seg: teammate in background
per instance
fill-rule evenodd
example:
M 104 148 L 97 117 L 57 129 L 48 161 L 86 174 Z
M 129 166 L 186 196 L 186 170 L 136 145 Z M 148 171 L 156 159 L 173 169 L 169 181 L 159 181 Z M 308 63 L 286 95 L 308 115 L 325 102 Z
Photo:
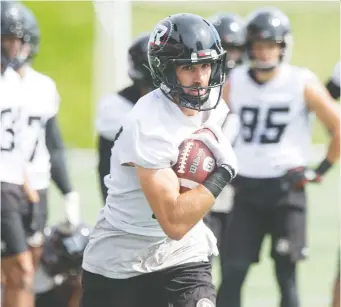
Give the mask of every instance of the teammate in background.
M 90 228 L 86 225 L 82 223 L 75 227 L 70 227 L 69 225 L 61 223 L 50 228 L 45 229 L 46 236 L 40 264 L 35 277 L 35 290 L 36 296 L 35 303 L 35 307 L 79 307 L 81 292 L 81 267 L 84 250 L 89 238 Z
M 332 76 L 327 82 L 326 85 L 327 89 L 332 97 L 335 99 L 339 99 L 340 97 L 340 69 L 341 63 L 340 61 L 335 65 Z M 332 307 L 340 307 L 340 254 L 339 256 L 340 251 L 338 251 L 338 266 L 337 275 L 335 279 L 333 290 Z
M 31 11 L 22 4 L 18 2 L 4 2 L 1 7 L 1 27 L 2 57 L 19 75 L 20 81 L 17 85 L 17 91 L 22 93 L 22 104 L 25 110 L 26 118 L 23 129 L 24 133 L 24 150 L 29 152 L 26 172 L 27 176 L 24 187 L 27 197 L 22 198 L 13 204 L 9 204 L 8 210 L 12 216 L 7 218 L 2 223 L 2 234 L 8 232 L 7 236 L 10 243 L 4 245 L 2 249 L 2 255 L 6 260 L 2 260 L 2 268 L 6 276 L 5 297 L 5 306 L 32 306 L 32 292 L 33 274 L 31 270 L 37 266 L 41 253 L 43 241 L 43 231 L 47 217 L 47 190 L 50 178 L 50 170 L 54 180 L 65 196 L 65 207 L 66 219 L 73 225 L 78 223 L 79 217 L 78 193 L 72 191 L 65 165 L 64 150 L 56 120 L 56 114 L 58 107 L 58 96 L 54 82 L 49 78 L 33 70 L 29 65 L 38 48 L 39 38 L 39 30 L 34 16 Z M 24 251 L 25 260 L 20 260 Z M 16 232 L 20 239 L 12 234 Z M 7 166 L 14 167 L 13 163 Z
M 225 73 L 227 77 L 231 70 L 239 65 L 243 62 L 245 42 L 244 25 L 241 17 L 232 13 L 221 13 L 209 18 L 209 19 L 215 27 L 220 37 L 223 49 L 227 52 L 226 57 Z M 204 221 L 211 229 L 217 239 L 217 244 L 220 252 L 222 247 L 221 244 L 228 221 L 228 214 L 231 209 L 233 198 L 233 190 L 231 185 L 227 185 L 216 201 L 209 214 L 205 217 Z M 226 135 L 232 144 L 239 130 L 239 118 L 233 114 L 229 114 L 226 120 Z M 224 265 L 221 262 L 221 267 Z M 220 258 L 221 261 L 224 259 Z
M 335 65 L 333 73 L 331 78 L 327 81 L 326 86 L 331 96 L 335 99 L 339 99 L 340 97 L 340 69 L 341 63 L 340 61 Z
M 9 37 L 3 35 L 4 26 L 4 22 L 8 16 L 16 13 L 11 11 L 11 3 L 5 2 L 1 4 L 1 65 L 0 88 L 0 122 L 1 136 L 0 140 L 1 150 L 0 168 L 1 194 L 1 279 L 2 286 L 5 282 L 10 286 L 2 289 L 2 304 L 4 307 L 13 306 L 24 307 L 33 306 L 34 300 L 31 289 L 32 289 L 34 270 L 31 259 L 31 255 L 26 242 L 26 235 L 21 215 L 20 208 L 23 202 L 27 202 L 27 196 L 24 189 L 25 179 L 25 173 L 28 154 L 26 145 L 25 147 L 23 134 L 27 118 L 23 108 L 23 97 L 19 75 L 9 68 L 16 56 L 18 50 L 22 44 L 22 40 Z M 39 200 L 37 193 L 31 193 L 32 200 Z
M 1 148 L 0 169 L 1 213 L 1 286 L 7 281 L 15 289 L 2 290 L 1 297 L 3 306 L 26 306 L 27 303 L 33 302 L 33 297 L 28 290 L 33 278 L 33 268 L 31 260 L 31 255 L 28 250 L 26 242 L 26 236 L 23 227 L 19 209 L 21 204 L 28 200 L 24 190 L 25 174 L 28 153 L 25 150 L 23 137 L 25 116 L 22 105 L 23 97 L 19 91 L 20 81 L 19 76 L 11 69 L 6 67 L 8 63 L 1 58 L 0 95 L 0 144 Z M 1 36 L 1 51 L 3 56 L 5 48 L 10 58 L 16 43 L 16 41 L 9 40 Z M 37 193 L 31 196 L 37 198 Z
M 209 18 L 209 19 L 215 27 L 219 35 L 224 49 L 227 53 L 227 57 L 225 69 L 225 72 L 227 76 L 232 69 L 239 65 L 243 63 L 245 43 L 244 23 L 243 19 L 239 16 L 233 13 L 221 13 L 216 15 Z
M 55 83 L 51 78 L 38 72 L 31 67 L 32 59 L 38 54 L 40 38 L 40 31 L 35 17 L 31 11 L 21 3 L 15 3 L 12 8 L 18 12 L 13 18 L 6 19 L 3 29 L 4 35 L 8 37 L 15 37 L 21 34 L 13 31 L 15 25 L 20 25 L 20 31 L 24 32 L 24 37 L 30 37 L 30 40 L 24 43 L 12 66 L 20 76 L 22 81 L 22 87 L 25 92 L 25 106 L 28 116 L 26 136 L 31 142 L 30 147 L 31 154 L 29 158 L 28 173 L 28 180 L 33 189 L 38 191 L 40 199 L 39 205 L 30 207 L 38 209 L 33 217 L 32 227 L 35 226 L 41 235 L 46 223 L 47 213 L 47 192 L 51 178 L 64 196 L 65 219 L 75 226 L 79 221 L 79 194 L 73 190 L 66 164 L 65 151 L 57 120 L 57 116 L 59 108 L 59 97 Z
M 148 44 L 148 59 L 154 82 L 160 87 L 140 99 L 126 118 L 116 136 L 111 157 L 110 174 L 105 177 L 105 182 L 109 190 L 105 206 L 101 211 L 84 253 L 81 307 L 104 306 L 134 307 L 143 306 L 172 306 L 176 307 L 215 306 L 215 292 L 211 276 L 211 266 L 207 258 L 217 252 L 216 241 L 212 233 L 202 220 L 223 188 L 236 174 L 235 156 L 229 143 L 219 130 L 228 112 L 227 104 L 221 100 L 222 87 L 225 81 L 224 73 L 225 55 L 218 34 L 213 25 L 201 17 L 193 14 L 175 14 L 164 19 L 156 25 Z M 203 140 L 216 158 L 217 168 L 204 183 L 187 192 L 179 195 L 179 181 L 172 167 L 178 160 L 179 146 L 188 136 Z M 214 131 L 219 141 L 205 134 L 193 135 L 196 130 L 208 126 Z
M 234 145 L 240 169 L 237 178 L 232 182 L 235 189 L 234 203 L 231 220 L 227 230 L 224 243 L 228 248 L 223 250 L 224 263 L 222 281 L 217 300 L 217 307 L 241 307 L 241 288 L 251 264 L 259 262 L 259 252 L 264 236 L 270 234 L 272 238 L 271 254 L 273 258 L 276 277 L 281 294 L 280 307 L 299 307 L 299 301 L 296 282 L 296 263 L 307 256 L 306 235 L 306 205 L 305 184 L 310 183 L 319 183 L 330 168 L 338 161 L 340 153 L 340 115 L 335 106 L 335 102 L 315 75 L 307 69 L 288 64 L 291 48 L 291 32 L 289 18 L 278 9 L 260 9 L 251 14 L 246 25 L 246 53 L 248 57 L 248 63 L 235 69 L 231 73 L 224 93 L 231 111 L 239 115 L 241 122 L 241 132 L 238 136 Z M 308 153 L 311 140 L 311 116 L 312 112 L 331 132 L 331 139 L 325 159 L 314 169 L 308 169 L 307 164 Z
M 115 137 L 120 127 L 125 116 L 133 107 L 139 99 L 153 89 L 153 82 L 149 70 L 144 66 L 148 66 L 147 49 L 148 47 L 149 33 L 143 33 L 134 40 L 128 51 L 129 59 L 129 69 L 128 74 L 133 83 L 132 85 L 125 88 L 119 92 L 106 95 L 99 103 L 96 124 L 97 131 L 99 135 L 98 142 L 98 154 L 99 160 L 98 169 L 98 173 L 101 189 L 102 197 L 104 204 L 107 196 L 107 188 L 104 183 L 104 178 L 110 171 L 110 163 L 111 149 L 113 145 Z

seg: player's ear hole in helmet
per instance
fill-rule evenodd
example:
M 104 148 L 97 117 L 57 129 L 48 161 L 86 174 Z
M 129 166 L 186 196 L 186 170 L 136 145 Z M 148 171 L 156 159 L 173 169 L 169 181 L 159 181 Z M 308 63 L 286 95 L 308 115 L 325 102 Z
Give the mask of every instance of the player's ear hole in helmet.
M 289 18 L 281 11 L 275 8 L 262 8 L 250 14 L 247 19 L 245 27 L 246 43 L 246 55 L 250 65 L 251 69 L 262 71 L 270 71 L 274 69 L 282 63 L 290 60 L 293 42 L 291 28 Z M 277 56 L 271 58 L 271 56 L 267 59 L 263 59 L 255 57 L 255 46 L 259 52 L 266 52 L 276 46 L 280 48 Z
M 151 34 L 148 47 L 148 59 L 151 72 L 155 86 L 159 86 L 166 96 L 183 107 L 202 111 L 215 108 L 219 103 L 225 78 L 224 70 L 226 57 L 226 53 L 222 47 L 218 33 L 212 24 L 201 17 L 196 15 L 184 13 L 170 16 L 158 23 Z M 190 66 L 194 66 L 198 64 L 210 64 L 211 72 L 207 87 L 198 85 L 184 86 L 178 82 L 176 71 L 176 67 L 185 65 Z M 206 107 L 204 104 L 208 101 L 210 94 L 213 89 L 218 90 L 216 101 L 211 105 Z M 189 91 L 195 91 L 196 95 L 192 95 L 185 93 Z

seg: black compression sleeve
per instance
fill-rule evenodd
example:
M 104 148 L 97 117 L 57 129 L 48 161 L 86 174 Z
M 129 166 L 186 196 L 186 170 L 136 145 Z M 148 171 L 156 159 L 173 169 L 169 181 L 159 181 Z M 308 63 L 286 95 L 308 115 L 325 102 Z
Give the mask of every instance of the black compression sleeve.
M 326 87 L 330 94 L 334 99 L 338 99 L 340 96 L 340 86 L 336 85 L 332 80 L 330 80 L 326 83 Z
M 331 168 L 333 164 L 331 163 L 325 158 L 319 165 L 316 169 L 315 171 L 320 175 L 322 176 L 323 175 Z
M 218 196 L 227 184 L 228 183 L 233 179 L 232 177 L 232 173 L 229 171 L 224 167 L 218 167 L 214 173 L 207 178 L 203 184 L 213 195 L 216 199 Z
M 107 139 L 101 136 L 99 136 L 98 141 L 98 155 L 99 161 L 98 168 L 98 172 L 102 195 L 103 202 L 105 203 L 105 202 L 107 195 L 107 188 L 104 183 L 104 176 L 105 176 L 110 173 L 110 165 L 111 149 L 114 145 L 114 141 L 107 140 Z
M 67 168 L 66 162 L 65 151 L 60 131 L 58 125 L 56 117 L 54 116 L 47 121 L 46 128 L 46 144 L 50 155 L 51 169 L 51 175 L 52 179 L 58 188 L 64 195 L 72 191 L 72 185 L 71 187 L 70 177 Z

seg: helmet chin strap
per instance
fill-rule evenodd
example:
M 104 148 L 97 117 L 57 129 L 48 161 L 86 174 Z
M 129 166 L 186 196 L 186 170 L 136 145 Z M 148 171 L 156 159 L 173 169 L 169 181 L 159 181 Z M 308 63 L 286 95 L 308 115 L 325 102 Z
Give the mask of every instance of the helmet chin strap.
M 207 89 L 205 94 L 203 95 L 194 96 L 187 94 L 184 93 L 180 94 L 180 105 L 186 106 L 188 108 L 191 108 L 185 105 L 189 105 L 189 106 L 193 105 L 197 103 L 197 108 L 193 107 L 192 107 L 193 109 L 200 110 L 201 106 L 205 103 L 206 103 L 209 97 L 210 93 L 210 89 Z
M 206 93 L 203 95 L 199 95 L 199 89 L 197 89 L 198 91 L 198 96 L 190 95 L 185 93 L 183 88 L 180 88 L 181 85 L 177 79 L 176 81 L 179 86 L 179 88 L 170 89 L 166 84 L 162 83 L 161 84 L 160 88 L 169 99 L 173 100 L 180 106 L 190 109 L 196 110 L 200 110 L 200 107 L 205 103 L 206 103 L 209 97 L 211 89 L 207 89 Z
M 254 60 L 251 63 L 251 69 L 256 71 L 265 72 L 269 72 L 273 70 L 278 67 L 281 63 L 278 59 L 276 62 L 269 63 L 269 62 Z

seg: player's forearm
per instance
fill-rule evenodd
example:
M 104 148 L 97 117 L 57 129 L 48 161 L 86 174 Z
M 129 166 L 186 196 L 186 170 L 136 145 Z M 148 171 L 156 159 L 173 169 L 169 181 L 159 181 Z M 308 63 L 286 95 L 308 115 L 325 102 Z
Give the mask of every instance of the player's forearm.
M 23 188 L 26 195 L 31 203 L 38 203 L 40 199 L 39 200 L 39 195 L 37 191 L 33 189 L 29 183 L 28 177 L 26 173 L 25 173 L 24 177 L 24 181 Z
M 206 189 L 203 185 L 200 185 L 194 189 L 179 195 L 173 207 L 168 221 L 171 227 L 172 239 L 179 240 L 203 218 L 211 208 L 213 206 L 215 199 L 211 192 Z

